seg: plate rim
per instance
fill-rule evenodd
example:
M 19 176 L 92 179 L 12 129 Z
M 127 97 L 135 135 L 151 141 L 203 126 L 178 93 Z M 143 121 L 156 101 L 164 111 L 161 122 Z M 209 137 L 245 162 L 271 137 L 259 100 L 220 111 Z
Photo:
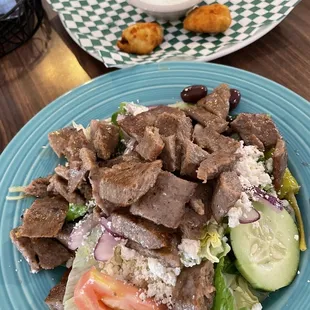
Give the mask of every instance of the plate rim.
M 182 65 L 186 66 L 188 65 L 199 66 L 199 68 L 204 67 L 219 67 L 225 70 L 230 70 L 234 72 L 241 72 L 244 74 L 252 76 L 261 80 L 269 83 L 287 91 L 299 101 L 303 102 L 305 105 L 309 104 L 310 109 L 310 102 L 306 99 L 292 90 L 279 83 L 258 74 L 246 70 L 233 67 L 226 65 L 208 62 L 202 63 L 195 61 L 168 61 L 166 62 L 152 63 L 146 64 L 142 64 L 131 67 L 123 68 L 119 70 L 110 72 L 107 73 L 90 80 L 80 85 L 75 87 L 56 98 L 48 104 L 24 124 L 6 146 L 0 155 L 0 168 L 2 159 L 15 142 L 18 137 L 30 126 L 34 119 L 40 117 L 40 115 L 44 113 L 55 106 L 59 102 L 64 98 L 68 97 L 73 92 L 79 89 L 83 89 L 88 85 L 96 83 L 98 80 L 112 78 L 115 76 L 121 75 L 125 72 L 132 70 L 142 70 L 146 67 L 146 70 L 162 66 L 165 67 Z

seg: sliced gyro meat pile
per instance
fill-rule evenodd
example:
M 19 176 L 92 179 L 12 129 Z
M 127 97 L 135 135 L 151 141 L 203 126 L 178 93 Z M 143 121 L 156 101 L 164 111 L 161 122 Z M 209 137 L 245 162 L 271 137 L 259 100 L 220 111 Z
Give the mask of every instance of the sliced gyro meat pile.
M 12 230 L 10 235 L 12 241 L 25 258 L 29 264 L 32 272 L 36 272 L 42 269 L 52 269 L 64 263 L 72 257 L 72 253 L 62 244 L 56 240 L 57 237 L 63 227 L 68 209 L 68 204 L 66 200 L 61 197 L 46 197 L 35 200 L 31 207 L 25 211 L 22 224 L 21 226 Z
M 244 145 L 253 145 L 262 152 L 272 150 L 274 188 L 279 191 L 287 164 L 287 154 L 286 145 L 271 118 L 267 115 L 241 113 L 231 122 L 227 121 L 230 108 L 231 91 L 227 84 L 221 84 L 208 96 L 206 88 L 201 89 L 202 96 L 183 110 L 167 106 L 158 106 L 142 112 L 122 115 L 111 123 L 107 121 L 92 120 L 88 131 L 69 127 L 49 133 L 49 142 L 58 157 L 64 156 L 68 162 L 56 167 L 53 175 L 32 181 L 25 189 L 25 194 L 34 196 L 38 198 L 24 214 L 22 224 L 10 232 L 12 241 L 27 260 L 33 272 L 53 268 L 68 261 L 83 242 L 83 237 L 96 227 L 102 227 L 102 233 L 118 239 L 110 251 L 113 255 L 115 246 L 126 247 L 132 253 L 157 261 L 165 268 L 178 268 L 178 273 L 169 298 L 173 300 L 172 309 L 211 309 L 215 293 L 213 260 L 207 261 L 202 256 L 191 265 L 184 263 L 179 245 L 186 240 L 200 246 L 210 224 L 221 226 L 229 212 L 247 191 L 241 180 L 241 172 L 236 168 L 243 155 Z M 51 307 L 61 305 L 66 278 L 52 291 L 46 300 Z M 71 222 L 66 219 L 71 205 L 87 205 L 91 199 L 93 206 Z M 230 136 L 231 132 L 237 133 L 244 142 L 235 140 Z M 120 142 L 127 150 L 120 152 Z M 107 261 L 94 256 L 101 264 Z M 128 147 L 127 138 L 132 142 Z

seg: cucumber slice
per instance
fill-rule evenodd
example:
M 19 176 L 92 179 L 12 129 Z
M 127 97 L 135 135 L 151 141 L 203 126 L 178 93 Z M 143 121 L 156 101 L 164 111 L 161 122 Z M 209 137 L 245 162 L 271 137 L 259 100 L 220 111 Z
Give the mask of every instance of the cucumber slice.
M 254 201 L 253 206 L 260 212 L 261 216 L 260 220 L 254 223 L 246 224 L 241 224 L 232 229 L 230 233 L 232 248 L 237 260 L 236 265 L 239 271 L 244 277 L 254 288 L 269 291 L 274 291 L 290 284 L 294 278 L 298 268 L 300 252 L 299 250 L 298 231 L 296 226 L 292 218 L 286 210 L 277 212 L 268 206 Z

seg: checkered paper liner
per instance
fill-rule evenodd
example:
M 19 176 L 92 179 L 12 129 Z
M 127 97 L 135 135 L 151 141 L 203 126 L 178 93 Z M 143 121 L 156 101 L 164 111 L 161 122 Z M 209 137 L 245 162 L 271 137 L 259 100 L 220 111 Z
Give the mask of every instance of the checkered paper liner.
M 181 21 L 168 22 L 157 20 L 164 30 L 164 42 L 149 55 L 137 55 L 120 52 L 115 43 L 121 38 L 122 31 L 130 25 L 140 21 L 150 22 L 156 20 L 140 10 L 128 4 L 126 0 L 48 0 L 54 10 L 60 14 L 65 26 L 72 34 L 80 46 L 93 55 L 98 54 L 107 67 L 126 67 L 138 64 L 155 62 L 182 57 L 188 59 L 194 59 L 200 61 L 205 61 L 207 56 L 218 52 L 233 44 L 238 44 L 254 35 L 261 27 L 282 20 L 297 5 L 300 0 L 221 0 L 217 2 L 227 5 L 231 11 L 232 25 L 225 33 L 214 35 L 193 33 L 185 30 Z M 200 5 L 206 4 L 204 0 Z

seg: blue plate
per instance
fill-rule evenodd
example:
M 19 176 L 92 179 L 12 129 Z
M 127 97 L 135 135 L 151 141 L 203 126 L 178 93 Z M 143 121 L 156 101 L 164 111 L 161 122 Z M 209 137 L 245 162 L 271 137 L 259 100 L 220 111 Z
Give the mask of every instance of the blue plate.
M 288 144 L 289 160 L 290 168 L 302 186 L 298 199 L 303 215 L 308 245 L 310 245 L 310 210 L 309 206 L 310 184 L 310 148 L 308 140 L 310 136 L 310 106 L 308 102 L 291 91 L 271 81 L 251 73 L 220 65 L 185 62 L 173 62 L 140 66 L 111 73 L 96 79 L 60 97 L 35 116 L 14 138 L 0 157 L 0 245 L 0 309 L 9 310 L 45 309 L 44 300 L 51 287 L 56 284 L 63 270 L 45 271 L 38 274 L 30 274 L 28 265 L 11 243 L 9 237 L 10 230 L 20 224 L 20 217 L 24 210 L 30 206 L 32 200 L 28 198 L 17 202 L 6 201 L 9 186 L 26 185 L 34 178 L 49 175 L 59 162 L 50 147 L 45 147 L 48 143 L 47 134 L 51 131 L 70 125 L 73 120 L 86 126 L 91 119 L 101 119 L 111 115 L 122 101 L 134 101 L 145 105 L 170 104 L 180 100 L 179 93 L 186 86 L 194 84 L 205 84 L 210 90 L 224 82 L 241 91 L 242 100 L 236 112 L 267 113 L 271 114 Z M 310 250 L 301 254 L 300 273 L 290 286 L 272 294 L 264 303 L 264 309 L 275 310 L 282 309 L 309 310 L 310 298 Z

